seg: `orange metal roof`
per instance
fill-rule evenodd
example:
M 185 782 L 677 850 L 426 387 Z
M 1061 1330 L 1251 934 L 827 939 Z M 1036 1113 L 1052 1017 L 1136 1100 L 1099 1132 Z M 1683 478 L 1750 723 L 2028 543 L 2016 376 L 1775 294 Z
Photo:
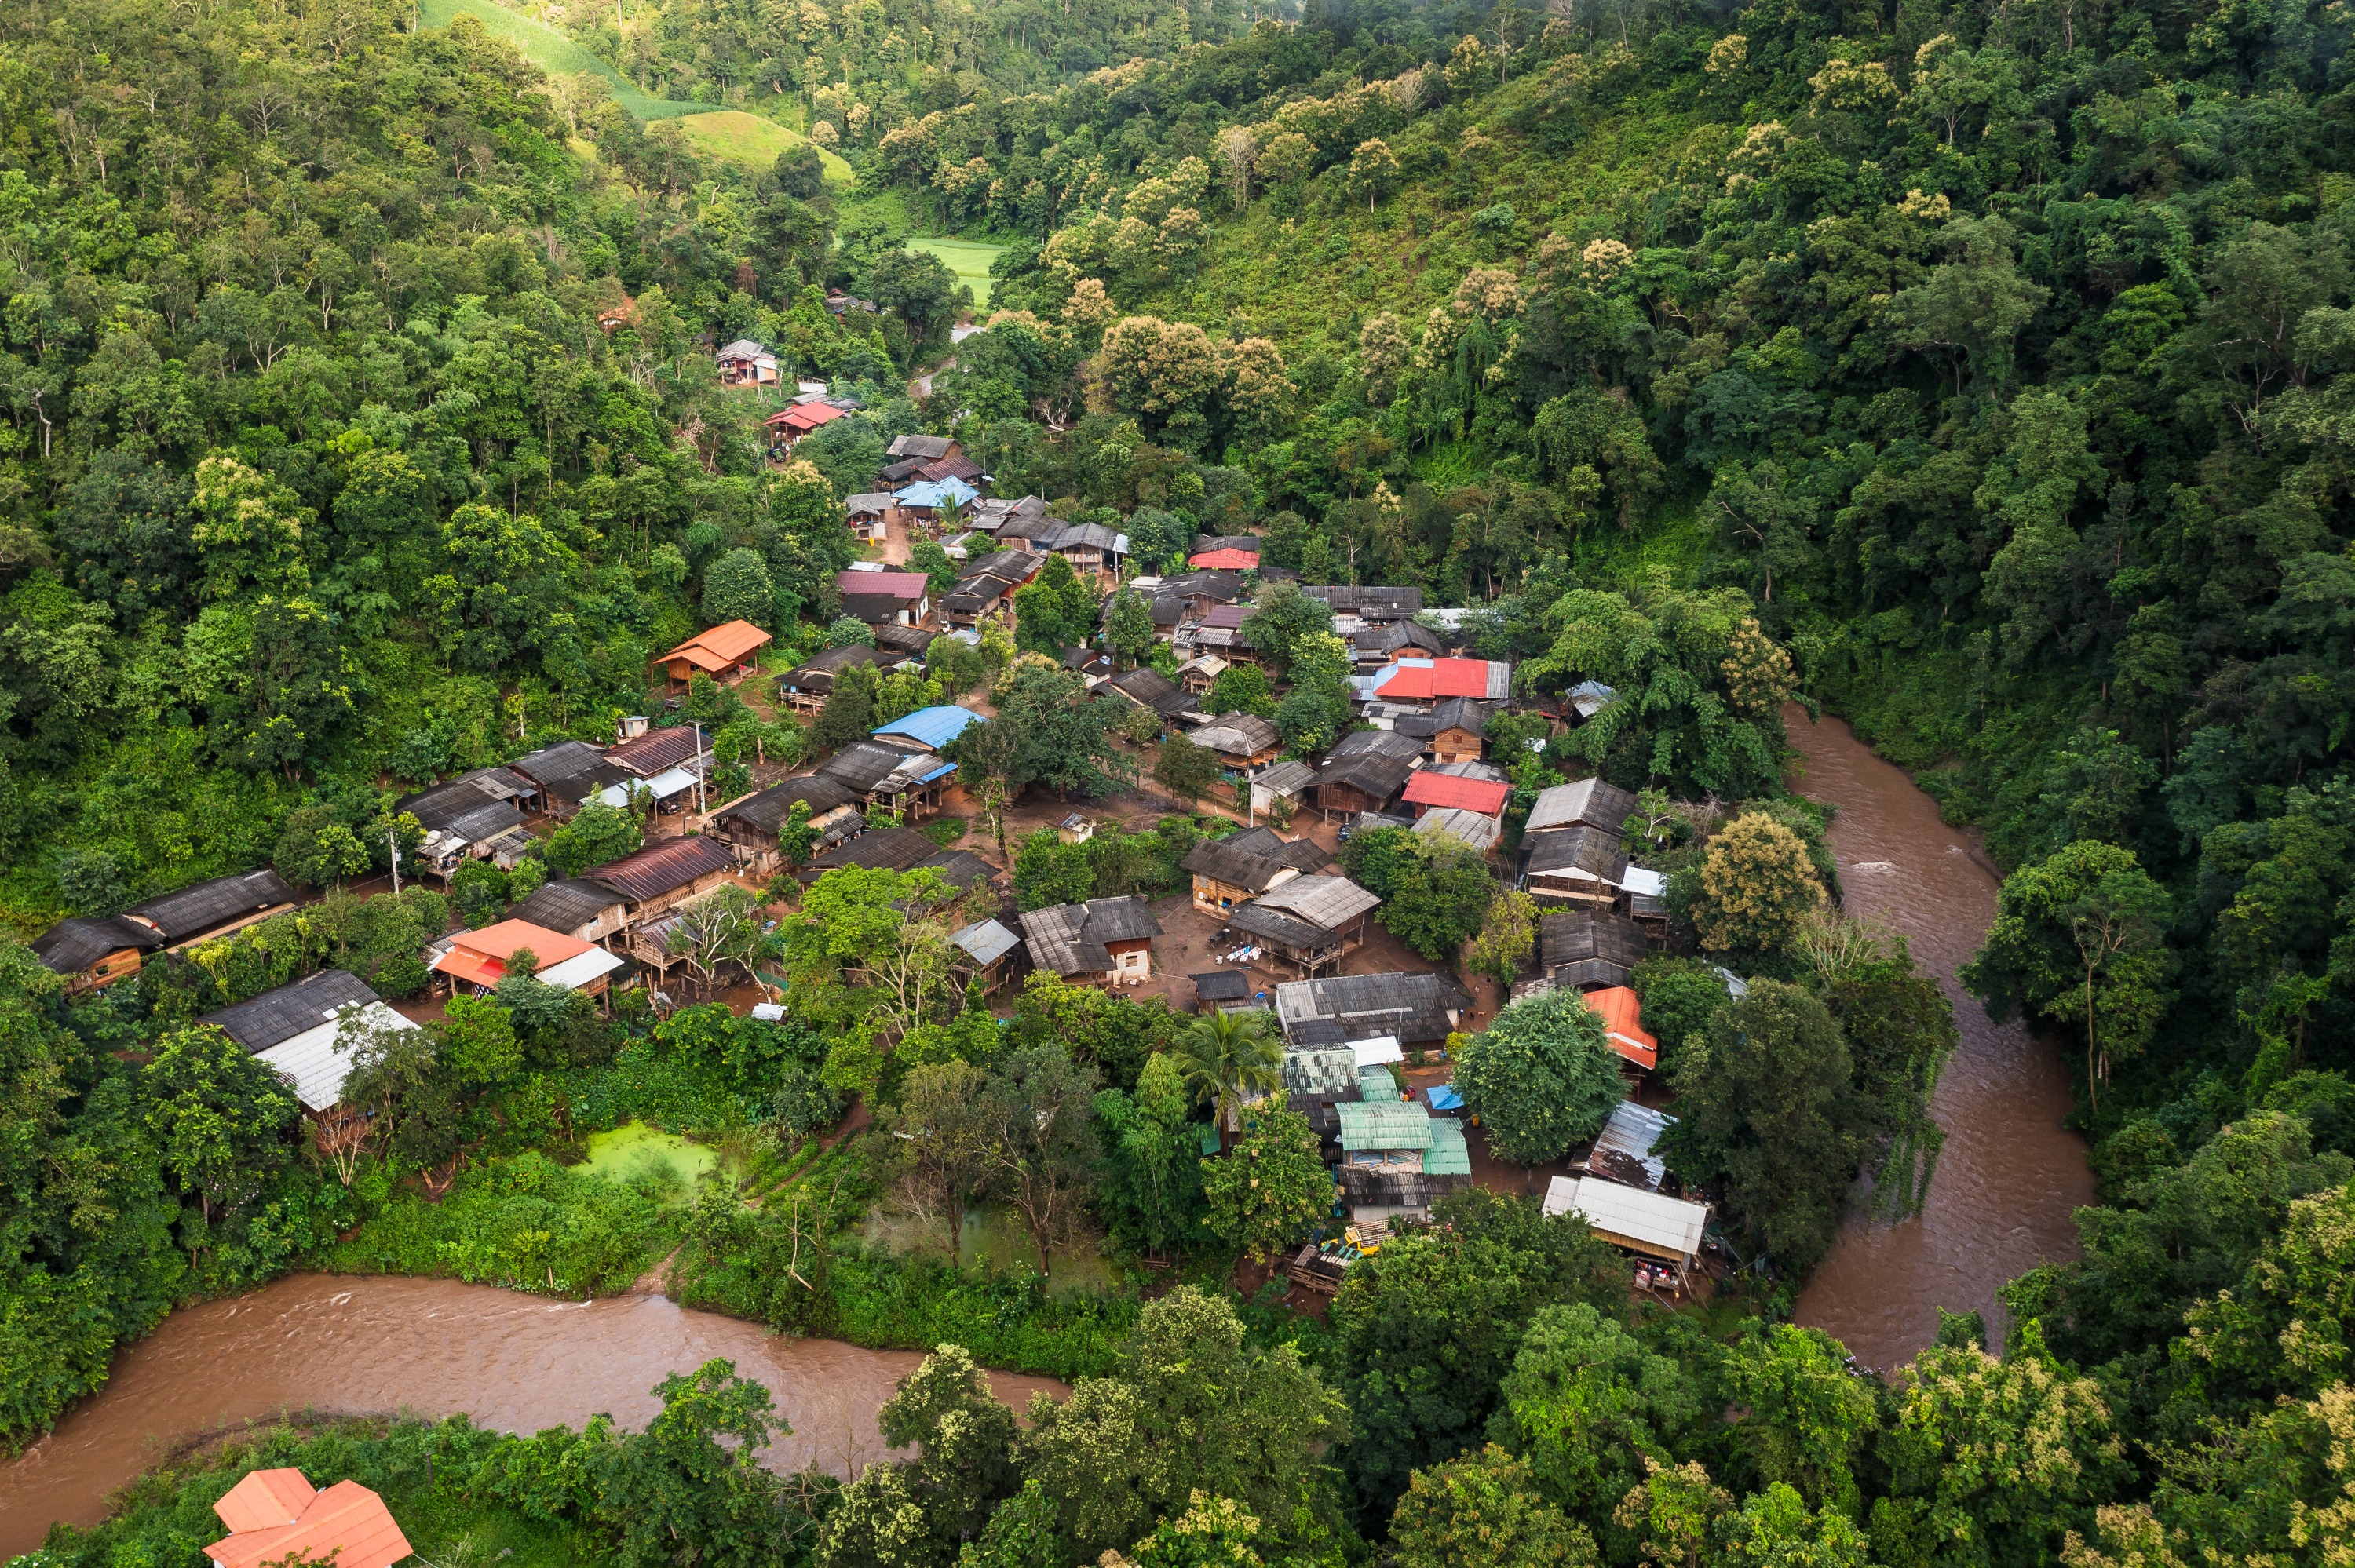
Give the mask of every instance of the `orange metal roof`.
M 1195 568 L 1244 571 L 1256 569 L 1261 560 L 1258 554 L 1229 546 L 1191 556 L 1188 560 L 1188 566 Z
M 412 1548 L 378 1494 L 348 1478 L 309 1497 L 295 1520 L 264 1528 L 240 1530 L 205 1548 L 208 1557 L 223 1568 L 257 1568 L 263 1563 L 288 1560 L 335 1563 L 338 1568 L 389 1568 L 412 1554 Z M 254 1478 L 250 1476 L 215 1506 L 228 1522 L 231 1503 Z M 310 1489 L 298 1470 L 256 1473 L 290 1478 L 306 1493 Z M 273 1489 L 287 1483 L 270 1482 Z
M 847 411 L 823 402 L 794 408 L 772 416 L 765 422 L 771 426 L 779 426 L 802 430 L 813 429 L 836 418 L 846 417 Z
M 232 1533 L 292 1525 L 316 1493 L 298 1468 L 287 1467 L 250 1472 L 213 1506 Z
M 1486 698 L 1488 692 L 1488 661 L 1465 659 L 1438 659 L 1401 663 L 1388 682 L 1377 688 L 1377 695 L 1391 701 L 1426 701 L 1447 697 Z
M 716 672 L 740 662 L 771 641 L 771 634 L 741 619 L 704 630 L 663 656 L 664 662 L 684 660 L 708 672 Z
M 1658 1042 L 1640 1026 L 1640 999 L 1633 989 L 1620 985 L 1583 994 L 1585 1004 L 1604 1019 L 1607 1043 L 1615 1053 L 1646 1070 L 1657 1068 Z
M 528 948 L 538 960 L 542 970 L 588 951 L 594 944 L 524 921 L 509 919 L 458 935 L 451 949 L 433 964 L 434 970 L 480 985 L 495 987 L 505 975 L 505 959 L 517 949 Z

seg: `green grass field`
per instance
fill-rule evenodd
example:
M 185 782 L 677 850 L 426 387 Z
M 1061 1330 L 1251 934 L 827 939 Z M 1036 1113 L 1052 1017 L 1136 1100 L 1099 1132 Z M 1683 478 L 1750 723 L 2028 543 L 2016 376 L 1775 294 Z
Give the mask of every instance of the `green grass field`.
M 955 273 L 958 283 L 972 286 L 976 307 L 986 308 L 990 301 L 991 281 L 989 275 L 990 265 L 1006 248 L 957 238 L 911 236 L 904 241 L 909 250 L 928 252 L 940 258 Z
M 640 121 L 702 115 L 710 112 L 710 105 L 660 100 L 644 91 L 599 58 L 587 51 L 560 31 L 507 10 L 487 0 L 420 0 L 420 18 L 426 26 L 446 26 L 462 14 L 478 18 L 489 31 L 514 43 L 526 57 L 549 74 L 591 74 L 604 79 L 612 88 L 615 101 Z
M 806 137 L 785 126 L 742 110 L 728 110 L 686 115 L 677 122 L 698 150 L 705 154 L 757 168 L 768 168 L 779 155 L 805 143 Z M 821 148 L 819 152 L 827 183 L 846 186 L 855 183 L 856 175 L 848 164 L 837 155 Z

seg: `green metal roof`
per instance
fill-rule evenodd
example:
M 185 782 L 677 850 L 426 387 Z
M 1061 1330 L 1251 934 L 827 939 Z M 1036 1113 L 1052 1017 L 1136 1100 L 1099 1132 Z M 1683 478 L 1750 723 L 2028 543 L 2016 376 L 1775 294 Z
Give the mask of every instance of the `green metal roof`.
M 1451 1118 L 1431 1118 L 1432 1144 L 1423 1153 L 1423 1171 L 1428 1175 L 1468 1176 L 1472 1173 L 1468 1148 L 1460 1124 Z
M 1375 1066 L 1359 1069 L 1359 1079 L 1361 1099 L 1368 1103 L 1400 1103 L 1403 1097 L 1393 1076 L 1386 1066 Z
M 1345 1151 L 1409 1150 L 1425 1150 L 1432 1146 L 1433 1120 L 1421 1105 L 1340 1102 L 1333 1107 L 1339 1123 L 1341 1146 Z

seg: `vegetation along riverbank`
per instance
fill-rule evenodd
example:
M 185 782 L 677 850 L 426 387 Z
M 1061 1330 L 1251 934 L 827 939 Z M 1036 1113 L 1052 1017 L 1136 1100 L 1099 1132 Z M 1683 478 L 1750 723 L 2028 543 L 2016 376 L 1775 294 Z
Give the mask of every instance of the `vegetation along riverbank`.
M 2355 228 L 2345 13 L 2328 5 L 1401 4 L 615 4 L 31 0 L 0 21 L 0 1443 L 23 1454 L 171 1313 L 310 1271 L 462 1279 L 560 1303 L 632 1293 L 927 1358 L 881 1414 L 894 1457 L 784 1477 L 754 1458 L 781 1412 L 739 1366 L 678 1365 L 643 1431 L 589 1423 L 525 1438 L 403 1419 L 287 1426 L 177 1460 L 56 1561 L 194 1563 L 218 1487 L 261 1464 L 372 1487 L 430 1559 L 1076 1568 L 1079 1563 L 2331 1563 L 2350 1553 L 2348 1178 L 2354 1173 L 2354 522 L 2346 451 Z M 1837 714 L 1970 834 L 1934 843 L 1854 818 L 1785 715 Z M 1016 1422 L 974 1367 L 1053 1375 L 1073 1392 Z

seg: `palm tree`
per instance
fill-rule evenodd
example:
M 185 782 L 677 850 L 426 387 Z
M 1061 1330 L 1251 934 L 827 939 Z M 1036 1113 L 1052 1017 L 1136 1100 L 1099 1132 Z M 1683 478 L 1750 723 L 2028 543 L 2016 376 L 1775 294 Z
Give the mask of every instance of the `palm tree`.
M 1268 1014 L 1262 1010 L 1214 1013 L 1197 1019 L 1173 1042 L 1168 1054 L 1182 1077 L 1200 1097 L 1210 1100 L 1224 1148 L 1226 1134 L 1239 1128 L 1241 1107 L 1281 1088 L 1283 1082 L 1283 1051 L 1268 1027 Z

